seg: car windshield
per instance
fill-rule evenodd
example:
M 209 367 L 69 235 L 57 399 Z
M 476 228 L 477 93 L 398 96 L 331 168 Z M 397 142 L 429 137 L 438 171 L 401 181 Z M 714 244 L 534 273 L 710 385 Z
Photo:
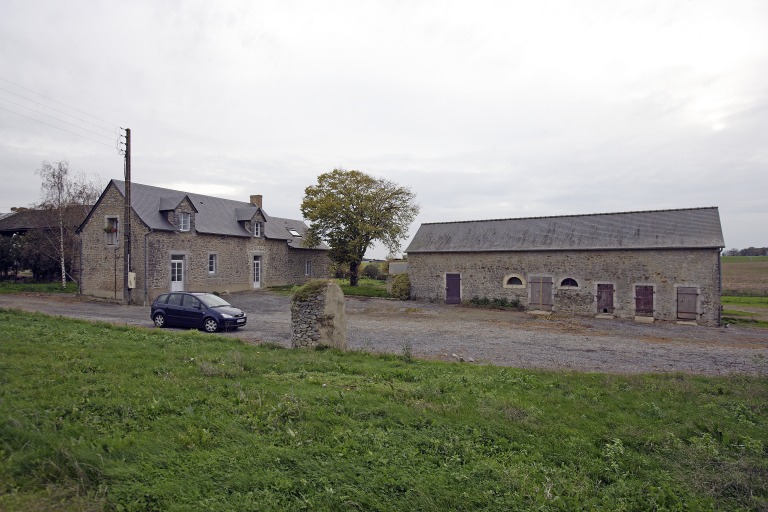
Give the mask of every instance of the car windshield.
M 208 307 L 231 306 L 227 301 L 215 295 L 209 294 L 211 295 L 202 295 L 196 296 Z

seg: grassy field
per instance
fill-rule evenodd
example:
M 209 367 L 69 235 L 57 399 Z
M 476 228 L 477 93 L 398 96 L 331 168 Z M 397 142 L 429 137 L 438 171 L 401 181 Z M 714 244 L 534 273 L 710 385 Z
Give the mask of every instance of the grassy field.
M 736 296 L 722 296 L 723 314 L 723 322 L 726 323 L 750 327 L 768 328 L 768 296 L 753 297 L 749 296 L 738 295 Z
M 352 296 L 383 297 L 391 297 L 387 291 L 386 281 L 383 281 L 361 277 L 358 282 L 358 287 L 351 287 L 348 280 L 334 279 L 341 288 L 345 295 Z
M 723 309 L 723 322 L 751 327 L 768 328 L 768 256 L 730 256 L 722 258 L 723 295 L 722 299 Z
M 768 377 L 701 377 L 682 375 L 625 376 L 526 371 L 508 368 L 410 360 L 407 353 L 399 357 L 325 351 L 295 351 L 266 346 L 249 346 L 232 339 L 193 332 L 134 329 L 0 309 L 0 510 L 435 510 L 768 510 Z
M 375 297 L 386 298 L 391 296 L 387 290 L 386 281 L 382 281 L 366 278 L 360 278 L 357 287 L 353 287 L 349 285 L 349 281 L 345 279 L 333 279 L 340 287 L 346 296 L 354 296 Z M 277 287 L 271 287 L 270 290 L 289 295 L 295 292 L 300 286 L 281 286 Z
M 731 295 L 768 296 L 768 256 L 729 256 L 722 259 L 723 295 Z
M 7 294 L 27 292 L 54 293 L 68 293 L 72 294 L 78 292 L 78 287 L 76 283 L 70 282 L 66 282 L 66 288 L 62 288 L 61 282 L 49 283 L 15 283 L 8 281 L 0 281 L 0 293 Z

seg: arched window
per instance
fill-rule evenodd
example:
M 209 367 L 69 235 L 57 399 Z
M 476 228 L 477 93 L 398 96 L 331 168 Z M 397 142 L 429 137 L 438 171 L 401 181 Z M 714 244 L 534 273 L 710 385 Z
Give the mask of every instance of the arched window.
M 567 279 L 563 279 L 560 285 L 562 287 L 578 287 L 578 284 L 574 279 L 570 278 L 565 278 Z
M 526 285 L 524 277 L 520 274 L 511 273 L 504 276 L 502 283 L 503 288 L 525 288 Z

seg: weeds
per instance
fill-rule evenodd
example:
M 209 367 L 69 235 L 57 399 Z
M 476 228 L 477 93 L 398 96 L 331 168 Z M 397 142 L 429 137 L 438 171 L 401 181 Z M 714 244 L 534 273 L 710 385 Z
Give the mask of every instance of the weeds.
M 413 362 L 412 345 L 409 340 L 405 340 L 402 344 L 401 351 L 401 357 L 404 362 L 409 363 Z
M 414 360 L 411 340 L 404 341 L 399 355 L 284 350 L 278 345 L 247 345 L 232 339 L 215 339 L 194 333 L 125 328 L 0 310 L 0 510 L 345 510 L 587 510 L 759 510 L 768 508 L 768 380 L 764 377 L 700 377 L 681 374 L 629 376 L 536 371 Z
M 521 311 L 525 309 L 518 298 L 508 299 L 504 297 L 490 299 L 486 297 L 480 298 L 475 296 L 467 303 L 473 306 L 500 309 L 511 309 Z

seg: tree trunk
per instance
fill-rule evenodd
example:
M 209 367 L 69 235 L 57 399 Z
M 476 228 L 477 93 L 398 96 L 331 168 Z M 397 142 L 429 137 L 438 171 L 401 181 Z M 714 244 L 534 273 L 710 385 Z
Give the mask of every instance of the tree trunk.
M 358 272 L 360 264 L 360 261 L 354 261 L 350 263 L 350 286 L 358 286 Z

